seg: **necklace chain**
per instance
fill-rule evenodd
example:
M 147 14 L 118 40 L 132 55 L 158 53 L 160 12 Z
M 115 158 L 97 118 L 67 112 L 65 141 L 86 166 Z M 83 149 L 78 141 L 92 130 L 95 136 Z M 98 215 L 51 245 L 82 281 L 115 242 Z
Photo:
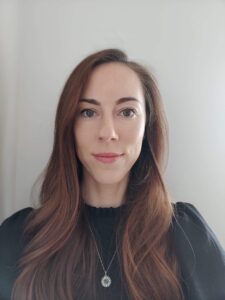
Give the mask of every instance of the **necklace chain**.
M 109 269 L 115 256 L 117 251 L 117 246 L 116 249 L 108 266 L 106 270 L 104 267 L 104 265 L 102 260 L 97 246 L 97 241 L 96 243 L 95 237 L 90 225 L 89 221 L 88 220 L 88 225 L 90 229 L 93 236 L 94 241 L 98 255 L 99 258 L 103 269 L 105 274 L 105 275 L 101 280 L 101 282 L 102 286 L 107 287 L 111 285 L 111 279 L 107 274 L 107 272 Z

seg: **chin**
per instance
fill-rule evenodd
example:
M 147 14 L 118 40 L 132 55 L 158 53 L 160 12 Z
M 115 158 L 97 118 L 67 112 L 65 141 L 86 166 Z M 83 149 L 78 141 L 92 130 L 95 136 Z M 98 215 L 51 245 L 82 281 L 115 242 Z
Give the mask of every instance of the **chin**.
M 104 174 L 104 176 L 96 176 L 96 173 L 94 177 L 93 175 L 95 181 L 99 183 L 99 184 L 103 184 L 110 185 L 116 184 L 120 182 L 125 179 L 126 175 L 120 176 L 114 176 L 111 174 L 107 174 L 109 175 Z

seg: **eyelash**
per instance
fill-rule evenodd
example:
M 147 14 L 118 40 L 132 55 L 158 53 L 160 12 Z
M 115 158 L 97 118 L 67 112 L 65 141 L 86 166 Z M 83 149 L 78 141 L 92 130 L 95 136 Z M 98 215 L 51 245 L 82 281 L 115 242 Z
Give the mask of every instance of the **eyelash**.
M 129 108 L 125 108 L 127 109 L 122 110 L 122 113 L 124 111 L 128 111 L 126 110 L 131 111 L 135 114 L 136 114 L 136 113 L 135 109 Z M 88 111 L 90 111 L 95 112 L 91 109 L 84 109 L 80 111 L 80 115 L 82 116 L 83 112 Z M 90 117 L 83 117 L 86 118 L 92 118 Z M 124 117 L 127 118 L 133 118 L 131 117 Z

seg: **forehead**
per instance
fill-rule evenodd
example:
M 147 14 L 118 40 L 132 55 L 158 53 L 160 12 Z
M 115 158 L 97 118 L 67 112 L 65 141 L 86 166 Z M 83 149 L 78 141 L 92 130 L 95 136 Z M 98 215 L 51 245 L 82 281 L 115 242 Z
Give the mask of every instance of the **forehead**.
M 143 91 L 142 87 L 141 82 L 138 76 L 132 69 L 125 65 L 121 63 L 113 62 L 114 63 L 109 63 L 101 65 L 95 68 L 91 74 L 85 86 L 84 91 L 82 95 L 84 97 L 92 96 L 90 97 L 106 97 L 119 98 L 123 96 L 131 96 L 141 98 L 143 98 Z

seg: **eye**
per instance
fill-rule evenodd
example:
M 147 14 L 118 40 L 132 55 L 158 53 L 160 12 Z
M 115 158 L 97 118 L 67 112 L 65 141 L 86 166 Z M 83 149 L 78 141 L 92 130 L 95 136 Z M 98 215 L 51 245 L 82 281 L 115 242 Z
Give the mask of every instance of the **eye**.
M 122 113 L 124 112 L 132 112 L 131 118 L 133 115 L 134 114 L 136 114 L 136 111 L 135 110 L 130 108 L 127 108 L 123 110 Z M 129 118 L 130 114 L 128 113 L 129 114 L 126 113 L 125 116 L 129 115 L 128 116 Z
M 80 111 L 80 115 L 84 117 L 84 118 L 89 118 L 90 117 L 90 113 L 91 111 L 91 115 L 94 111 L 90 109 L 84 109 Z M 89 112 L 88 116 L 86 117 L 85 117 L 83 113 L 85 112 Z
M 80 115 L 85 118 L 90 118 L 94 115 L 92 114 L 96 112 L 90 109 L 84 109 L 80 111 Z M 125 112 L 124 116 L 127 118 L 132 118 L 136 113 L 135 109 L 127 108 L 121 111 L 123 113 Z M 85 116 L 84 113 L 87 113 Z M 129 113 L 132 112 L 132 114 Z

